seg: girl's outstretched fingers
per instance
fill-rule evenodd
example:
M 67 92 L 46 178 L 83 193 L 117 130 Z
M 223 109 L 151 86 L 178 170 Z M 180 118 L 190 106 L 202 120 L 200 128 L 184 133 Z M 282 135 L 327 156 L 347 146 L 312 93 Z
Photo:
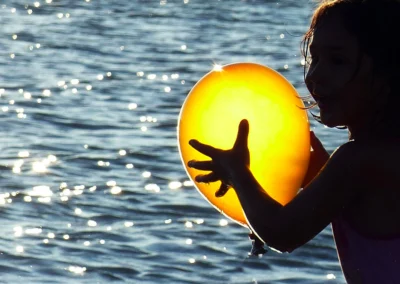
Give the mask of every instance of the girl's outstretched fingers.
M 205 155 L 211 157 L 219 150 L 209 145 L 204 144 L 194 139 L 192 139 L 189 141 L 189 145 L 190 145 L 195 149 Z
M 221 179 L 213 172 L 208 174 L 202 175 L 198 175 L 195 177 L 195 181 L 201 183 L 208 183 L 215 182 Z
M 200 170 L 208 171 L 212 171 L 213 167 L 213 162 L 211 161 L 198 161 L 192 160 L 187 163 L 188 167 L 193 168 Z
M 248 145 L 249 124 L 246 119 L 242 119 L 239 125 L 237 137 L 234 146 L 234 148 L 239 149 L 247 149 Z
M 225 195 L 231 187 L 231 186 L 223 182 L 222 182 L 219 189 L 215 192 L 215 196 L 217 197 L 221 197 Z

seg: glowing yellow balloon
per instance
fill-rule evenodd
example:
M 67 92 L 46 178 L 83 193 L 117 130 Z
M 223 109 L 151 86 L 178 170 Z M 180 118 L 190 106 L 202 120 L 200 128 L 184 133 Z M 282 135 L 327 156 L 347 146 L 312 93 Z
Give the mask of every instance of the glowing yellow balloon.
M 181 109 L 178 126 L 178 137 L 180 154 L 189 177 L 193 180 L 196 175 L 206 173 L 187 167 L 188 160 L 209 160 L 209 158 L 193 149 L 188 143 L 191 138 L 224 150 L 232 148 L 237 134 L 239 122 L 243 119 L 249 120 L 250 129 L 248 142 L 250 153 L 250 168 L 255 177 L 269 195 L 283 205 L 287 203 L 297 194 L 307 170 L 310 152 L 309 129 L 308 117 L 303 103 L 295 89 L 282 75 L 267 67 L 252 63 L 237 63 L 224 66 L 219 66 L 199 80 L 188 95 Z M 219 198 L 215 197 L 215 192 L 219 189 L 220 182 L 206 184 L 195 184 L 200 193 L 223 214 L 243 225 L 247 223 L 235 191 L 231 189 L 227 194 Z

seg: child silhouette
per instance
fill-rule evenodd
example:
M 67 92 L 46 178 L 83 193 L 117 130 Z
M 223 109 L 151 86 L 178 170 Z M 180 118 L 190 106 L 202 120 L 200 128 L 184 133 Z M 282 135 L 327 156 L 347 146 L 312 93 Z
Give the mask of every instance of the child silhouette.
M 400 29 L 400 2 L 396 0 L 333 0 L 320 3 L 313 15 L 310 27 L 303 40 L 303 51 L 307 61 L 305 82 L 320 111 L 318 121 L 329 127 L 346 127 L 349 132 L 349 141 L 338 148 L 329 156 L 316 136 L 311 131 L 311 142 L 313 149 L 309 170 L 304 182 L 304 189 L 290 202 L 283 206 L 266 194 L 252 174 L 249 168 L 251 160 L 247 144 L 250 127 L 246 119 L 241 121 L 234 146 L 227 150 L 218 149 L 194 140 L 189 142 L 192 147 L 211 158 L 207 161 L 190 161 L 187 166 L 208 172 L 196 177 L 196 182 L 221 182 L 220 196 L 231 186 L 236 192 L 252 231 L 269 246 L 284 252 L 290 252 L 309 241 L 331 223 L 342 270 L 348 283 L 399 283 L 397 274 L 400 269 L 400 196 L 400 119 L 398 110 L 400 99 L 398 84 L 400 80 L 399 42 L 396 38 Z

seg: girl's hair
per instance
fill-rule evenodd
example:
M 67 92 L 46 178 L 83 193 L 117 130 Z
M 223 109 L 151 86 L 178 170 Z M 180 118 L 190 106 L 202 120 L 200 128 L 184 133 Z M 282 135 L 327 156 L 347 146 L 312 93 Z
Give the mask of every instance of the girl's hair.
M 302 41 L 302 53 L 306 62 L 304 70 L 305 74 L 308 67 L 308 53 L 309 45 L 315 30 L 329 15 L 340 16 L 347 31 L 351 34 L 356 37 L 360 47 L 360 51 L 365 53 L 372 58 L 373 66 L 373 71 L 376 76 L 386 79 L 390 90 L 390 100 L 395 100 L 398 104 L 400 101 L 399 85 L 400 83 L 400 40 L 397 38 L 400 34 L 400 0 L 326 0 L 321 2 L 315 11 L 312 18 L 309 30 L 306 32 Z

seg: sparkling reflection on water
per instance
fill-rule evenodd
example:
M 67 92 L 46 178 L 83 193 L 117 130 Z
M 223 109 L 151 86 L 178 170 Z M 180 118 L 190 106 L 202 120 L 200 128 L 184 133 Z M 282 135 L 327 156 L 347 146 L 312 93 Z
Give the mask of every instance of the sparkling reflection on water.
M 270 252 L 261 258 L 249 258 L 247 254 L 251 247 L 246 230 L 216 212 L 196 191 L 184 172 L 176 145 L 176 127 L 179 111 L 185 97 L 193 84 L 215 65 L 243 61 L 251 61 L 271 66 L 289 79 L 303 96 L 307 94 L 302 81 L 303 64 L 299 49 L 300 35 L 305 32 L 313 3 L 290 1 L 159 1 L 48 0 L 44 1 L 5 0 L 0 5 L 1 38 L 0 45 L 0 115 L 2 122 L 0 167 L 1 171 L 0 212 L 3 221 L 0 236 L 0 283 L 107 283 L 111 282 L 144 283 L 298 283 L 343 282 L 329 228 L 304 247 L 289 255 Z M 336 132 L 311 123 L 331 151 L 342 141 L 332 139 Z M 338 133 L 344 141 L 345 133 Z

